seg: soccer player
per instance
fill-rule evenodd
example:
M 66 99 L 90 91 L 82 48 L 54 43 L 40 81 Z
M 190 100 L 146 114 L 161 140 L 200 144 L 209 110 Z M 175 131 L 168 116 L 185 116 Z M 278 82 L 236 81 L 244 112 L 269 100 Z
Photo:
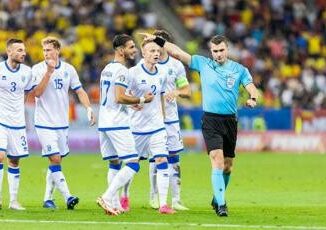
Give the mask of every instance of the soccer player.
M 237 120 L 236 116 L 237 110 L 237 101 L 239 93 L 239 88 L 242 84 L 251 96 L 246 102 L 249 107 L 255 107 L 258 96 L 258 91 L 253 83 L 252 78 L 247 68 L 240 64 L 228 58 L 228 41 L 226 37 L 219 35 L 212 37 L 209 43 L 209 46 L 212 58 L 208 58 L 200 55 L 190 55 L 174 44 L 169 42 L 162 38 L 151 34 L 143 33 L 145 40 L 151 40 L 160 46 L 165 48 L 169 54 L 175 57 L 194 70 L 200 73 L 202 89 L 204 114 L 202 120 L 202 131 L 210 159 L 212 168 L 211 179 L 214 195 L 212 203 L 217 215 L 222 216 L 227 216 L 228 212 L 225 200 L 225 190 L 229 182 L 234 156 L 235 158 L 235 150 L 237 135 Z
M 31 68 L 23 64 L 26 55 L 25 46 L 22 40 L 16 39 L 8 39 L 6 46 L 7 60 L 0 63 L 1 76 L 0 81 L 0 162 L 0 210 L 2 207 L 2 185 L 4 172 L 3 165 L 6 153 L 8 160 L 8 178 L 10 201 L 9 208 L 15 210 L 25 210 L 18 201 L 17 193 L 18 194 L 20 179 L 20 173 L 19 162 L 20 158 L 29 156 L 25 128 L 24 92 L 32 90 L 32 79 Z
M 43 52 L 45 60 L 33 66 L 32 71 L 36 86 L 34 90 L 34 95 L 36 96 L 35 117 L 35 126 L 38 137 L 42 147 L 42 157 L 48 157 L 50 164 L 47 171 L 46 182 L 46 187 L 43 206 L 45 208 L 57 208 L 51 196 L 55 187 L 64 197 L 68 209 L 74 209 L 75 205 L 79 203 L 79 198 L 75 196 L 71 195 L 64 175 L 61 166 L 62 157 L 64 157 L 69 153 L 68 142 L 68 130 L 69 122 L 68 118 L 69 98 L 68 92 L 69 88 L 74 90 L 83 106 L 86 108 L 88 118 L 91 126 L 95 124 L 95 117 L 91 108 L 88 96 L 82 87 L 77 72 L 73 66 L 59 59 L 61 45 L 58 39 L 54 37 L 47 37 L 42 40 Z
M 164 121 L 167 134 L 167 142 L 169 154 L 168 158 L 170 178 L 170 183 L 172 202 L 172 208 L 176 210 L 188 210 L 188 208 L 183 205 L 180 198 L 180 187 L 181 183 L 180 172 L 179 154 L 183 149 L 183 144 L 180 132 L 178 109 L 176 101 L 176 97 L 190 98 L 191 93 L 190 86 L 187 79 L 185 69 L 182 63 L 178 60 L 168 55 L 167 50 L 162 49 L 160 60 L 157 66 L 164 69 L 168 72 L 166 90 L 165 117 Z M 156 210 L 158 207 L 158 198 L 156 182 L 156 169 L 154 160 L 150 159 L 149 175 L 150 179 L 150 206 Z M 159 36 L 168 41 L 172 41 L 171 36 L 167 31 L 161 30 L 156 30 L 153 35 Z
M 131 132 L 128 111 L 126 105 L 150 103 L 154 98 L 151 92 L 144 93 L 138 97 L 126 95 L 126 90 L 129 85 L 128 70 L 126 66 L 128 60 L 134 60 L 137 51 L 133 38 L 125 34 L 115 35 L 113 42 L 113 47 L 115 51 L 114 61 L 106 65 L 101 74 L 100 84 L 101 94 L 99 117 L 99 124 L 98 128 L 100 137 L 101 152 L 104 160 L 109 160 L 108 182 L 109 184 L 107 189 L 103 195 L 97 199 L 98 205 L 104 209 L 107 214 L 116 215 L 124 211 L 128 211 L 122 208 L 119 201 L 119 196 L 117 192 L 121 187 L 128 183 L 139 170 L 138 154 L 136 151 L 134 138 Z M 121 161 L 125 161 L 125 165 L 121 170 Z
M 136 149 L 141 156 L 142 157 L 153 157 L 155 160 L 157 171 L 157 184 L 159 199 L 159 212 L 163 214 L 172 214 L 176 212 L 167 205 L 167 199 L 169 184 L 169 179 L 168 164 L 167 160 L 168 154 L 166 142 L 167 142 L 167 134 L 164 125 L 163 111 L 164 105 L 164 100 L 163 95 L 166 85 L 166 72 L 156 67 L 159 60 L 161 48 L 158 45 L 151 41 L 144 41 L 142 44 L 142 48 L 143 62 L 140 62 L 135 66 L 129 69 L 129 74 L 131 81 L 129 88 L 132 95 L 138 97 L 150 92 L 155 96 L 151 103 L 145 104 L 141 110 L 131 110 L 131 124 L 132 132 L 134 136 L 136 144 Z

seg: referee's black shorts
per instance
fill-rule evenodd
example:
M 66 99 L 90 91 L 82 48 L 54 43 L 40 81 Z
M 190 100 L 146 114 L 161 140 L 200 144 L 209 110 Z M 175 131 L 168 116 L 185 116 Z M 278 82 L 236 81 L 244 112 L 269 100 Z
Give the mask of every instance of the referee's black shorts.
M 205 112 L 202 118 L 202 132 L 206 145 L 208 153 L 213 150 L 222 149 L 225 157 L 235 158 L 235 149 L 237 137 L 237 120 L 235 115 L 224 115 L 206 112 Z

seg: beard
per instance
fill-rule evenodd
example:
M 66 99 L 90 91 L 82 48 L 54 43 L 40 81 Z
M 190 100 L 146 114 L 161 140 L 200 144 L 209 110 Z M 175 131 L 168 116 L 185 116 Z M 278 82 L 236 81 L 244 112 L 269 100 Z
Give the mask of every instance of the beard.
M 14 57 L 16 58 L 12 58 L 12 61 L 18 64 L 20 64 L 24 62 L 25 58 L 25 57 L 20 58 Z

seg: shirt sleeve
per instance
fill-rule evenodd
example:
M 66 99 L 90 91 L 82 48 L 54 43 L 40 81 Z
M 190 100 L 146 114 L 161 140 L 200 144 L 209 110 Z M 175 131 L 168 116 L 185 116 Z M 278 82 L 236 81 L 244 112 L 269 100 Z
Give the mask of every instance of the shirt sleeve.
M 25 87 L 25 92 L 28 92 L 32 90 L 36 85 L 33 81 L 32 71 L 31 68 L 28 68 L 27 75 L 26 77 L 27 83 Z
M 121 68 L 117 73 L 117 78 L 115 79 L 115 83 L 113 84 L 117 85 L 124 86 L 122 87 L 128 88 L 129 82 L 128 75 L 128 71 L 125 67 L 125 69 Z
M 82 87 L 82 85 L 79 79 L 79 77 L 77 73 L 77 72 L 73 66 L 70 66 L 69 75 L 70 73 L 70 88 L 73 90 L 77 90 Z
M 43 77 L 44 73 L 42 74 L 38 67 L 37 66 L 33 66 L 32 69 L 32 84 L 34 87 L 40 83 Z
M 161 95 L 162 93 L 163 95 L 166 91 L 167 81 L 167 75 L 166 73 L 162 79 Z
M 245 86 L 253 82 L 252 76 L 251 75 L 248 69 L 244 67 L 241 75 L 241 83 L 244 87 Z
M 134 83 L 135 85 L 134 80 L 134 79 L 132 75 L 132 71 L 131 70 L 127 70 L 127 72 L 126 77 L 128 82 L 128 86 L 127 91 L 130 92 L 134 89 Z
M 198 72 L 202 72 L 200 71 L 204 68 L 203 67 L 207 62 L 207 58 L 204 57 L 199 55 L 193 55 L 191 58 L 191 62 L 189 66 L 190 68 L 190 69 L 194 70 Z

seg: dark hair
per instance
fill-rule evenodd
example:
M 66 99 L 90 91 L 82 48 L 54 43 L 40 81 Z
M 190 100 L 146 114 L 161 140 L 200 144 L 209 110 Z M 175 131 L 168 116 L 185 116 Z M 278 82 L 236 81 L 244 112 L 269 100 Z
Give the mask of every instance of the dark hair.
M 121 46 L 125 46 L 128 41 L 132 40 L 134 39 L 130 36 L 126 34 L 118 34 L 120 35 L 116 35 L 113 40 L 113 48 L 116 49 Z
M 8 40 L 7 39 L 6 46 L 8 47 L 15 43 L 22 43 L 24 42 L 20 39 L 12 38 Z
M 210 42 L 217 45 L 223 42 L 227 45 L 225 46 L 228 46 L 228 40 L 225 36 L 221 35 L 217 35 L 215 36 L 210 39 Z
M 154 35 L 162 38 L 169 42 L 173 42 L 171 41 L 173 40 L 171 34 L 164 30 L 155 30 L 153 34 Z

